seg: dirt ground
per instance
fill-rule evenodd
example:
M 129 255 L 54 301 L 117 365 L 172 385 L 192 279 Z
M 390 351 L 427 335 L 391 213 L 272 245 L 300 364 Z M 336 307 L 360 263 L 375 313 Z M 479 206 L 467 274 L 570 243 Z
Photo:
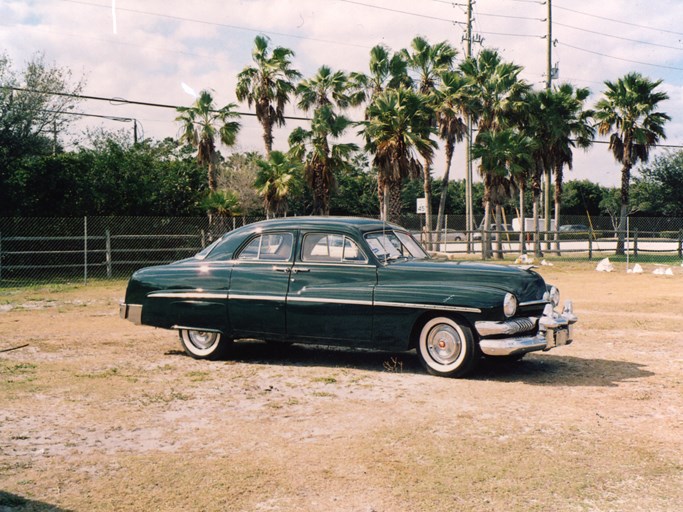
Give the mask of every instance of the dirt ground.
M 487 363 L 471 378 L 456 380 L 427 376 L 412 353 L 378 353 L 300 346 L 278 349 L 259 342 L 240 343 L 231 359 L 216 362 L 196 361 L 184 355 L 174 332 L 136 326 L 119 319 L 117 305 L 124 292 L 124 282 L 0 292 L 0 512 L 39 510 L 70 511 L 504 511 L 680 511 L 683 503 L 683 268 L 675 267 L 673 276 L 645 274 L 628 276 L 621 267 L 609 274 L 594 272 L 594 265 L 559 265 L 538 269 L 548 281 L 560 286 L 563 298 L 573 298 L 578 320 L 574 344 L 508 364 Z

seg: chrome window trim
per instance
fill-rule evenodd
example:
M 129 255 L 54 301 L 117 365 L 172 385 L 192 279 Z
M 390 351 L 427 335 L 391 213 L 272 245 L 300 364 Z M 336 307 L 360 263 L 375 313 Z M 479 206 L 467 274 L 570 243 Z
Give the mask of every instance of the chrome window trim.
M 299 253 L 299 261 L 307 265 L 316 264 L 321 264 L 325 265 L 330 264 L 344 266 L 371 266 L 367 255 L 361 246 L 351 237 L 344 233 L 325 231 L 306 231 L 301 238 L 301 245 Z M 330 260 L 329 262 L 317 260 L 309 260 L 304 258 L 304 246 L 306 237 L 312 235 L 323 235 L 327 236 L 332 235 L 342 236 L 342 246 L 344 249 L 347 238 L 353 243 L 363 257 L 363 260 L 346 260 L 342 259 L 338 260 Z

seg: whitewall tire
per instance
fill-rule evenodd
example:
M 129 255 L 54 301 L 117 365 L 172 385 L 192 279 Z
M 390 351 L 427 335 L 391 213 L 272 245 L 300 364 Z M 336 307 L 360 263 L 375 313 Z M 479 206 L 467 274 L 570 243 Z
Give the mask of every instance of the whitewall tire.
M 481 355 L 479 348 L 469 327 L 449 317 L 437 317 L 427 321 L 421 330 L 418 342 L 417 353 L 421 363 L 428 373 L 439 376 L 450 377 L 461 377 L 471 372 L 477 364 Z
M 226 348 L 232 341 L 223 337 L 221 333 L 196 330 L 180 329 L 179 335 L 184 351 L 190 356 L 196 359 L 213 359 L 218 357 L 224 353 Z

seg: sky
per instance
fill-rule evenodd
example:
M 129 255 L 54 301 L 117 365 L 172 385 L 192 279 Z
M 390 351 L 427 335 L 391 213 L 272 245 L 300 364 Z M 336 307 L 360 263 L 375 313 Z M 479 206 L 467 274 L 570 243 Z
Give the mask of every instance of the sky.
M 368 72 L 369 49 L 380 42 L 395 51 L 407 47 L 417 34 L 434 43 L 446 40 L 458 49 L 460 60 L 465 54 L 466 0 L 208 0 L 193 2 L 169 0 L 0 0 L 0 51 L 10 58 L 17 72 L 39 51 L 48 63 L 67 68 L 86 79 L 85 95 L 122 98 L 135 101 L 188 106 L 195 100 L 186 90 L 211 90 L 218 106 L 237 102 L 235 94 L 236 75 L 251 62 L 253 39 L 260 34 L 270 37 L 272 45 L 288 47 L 295 52 L 294 67 L 310 78 L 323 63 L 336 70 Z M 600 99 L 606 80 L 613 81 L 634 70 L 654 80 L 663 80 L 661 87 L 671 98 L 660 105 L 673 119 L 666 127 L 666 144 L 683 146 L 683 2 L 677 0 L 552 0 L 552 61 L 560 69 L 556 83 L 565 82 L 591 89 L 590 105 Z M 536 88 L 544 88 L 547 57 L 548 5 L 544 0 L 477 0 L 473 8 L 473 34 L 484 42 L 472 44 L 474 54 L 483 47 L 498 49 L 505 59 L 525 67 L 522 76 Z M 175 110 L 89 100 L 80 102 L 76 111 L 137 119 L 141 136 L 159 139 L 180 135 Z M 576 150 L 573 170 L 565 173 L 565 179 L 588 179 L 606 186 L 617 186 L 621 173 L 606 144 L 595 144 L 589 151 Z M 242 128 L 235 148 L 222 151 L 263 151 L 262 131 L 254 116 L 242 116 Z M 71 128 L 74 135 L 86 129 L 132 130 L 131 124 L 85 117 Z M 275 133 L 275 149 L 285 149 L 288 132 L 306 122 L 290 121 Z M 464 179 L 464 146 L 457 147 L 451 178 Z M 435 161 L 434 177 L 443 174 L 443 156 Z M 306 116 L 290 104 L 285 114 L 293 116 Z M 240 104 L 239 112 L 250 112 L 247 104 Z M 360 112 L 349 112 L 350 117 L 360 120 Z M 653 156 L 667 150 L 657 148 Z

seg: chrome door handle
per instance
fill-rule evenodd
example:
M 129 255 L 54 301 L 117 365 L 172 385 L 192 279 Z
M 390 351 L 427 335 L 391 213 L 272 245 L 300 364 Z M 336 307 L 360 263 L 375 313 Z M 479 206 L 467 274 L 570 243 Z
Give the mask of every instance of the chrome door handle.
M 277 272 L 289 273 L 291 272 L 291 268 L 289 267 L 273 266 L 273 270 Z
M 297 273 L 310 272 L 310 269 L 308 268 L 293 268 L 292 271 L 292 273 Z

